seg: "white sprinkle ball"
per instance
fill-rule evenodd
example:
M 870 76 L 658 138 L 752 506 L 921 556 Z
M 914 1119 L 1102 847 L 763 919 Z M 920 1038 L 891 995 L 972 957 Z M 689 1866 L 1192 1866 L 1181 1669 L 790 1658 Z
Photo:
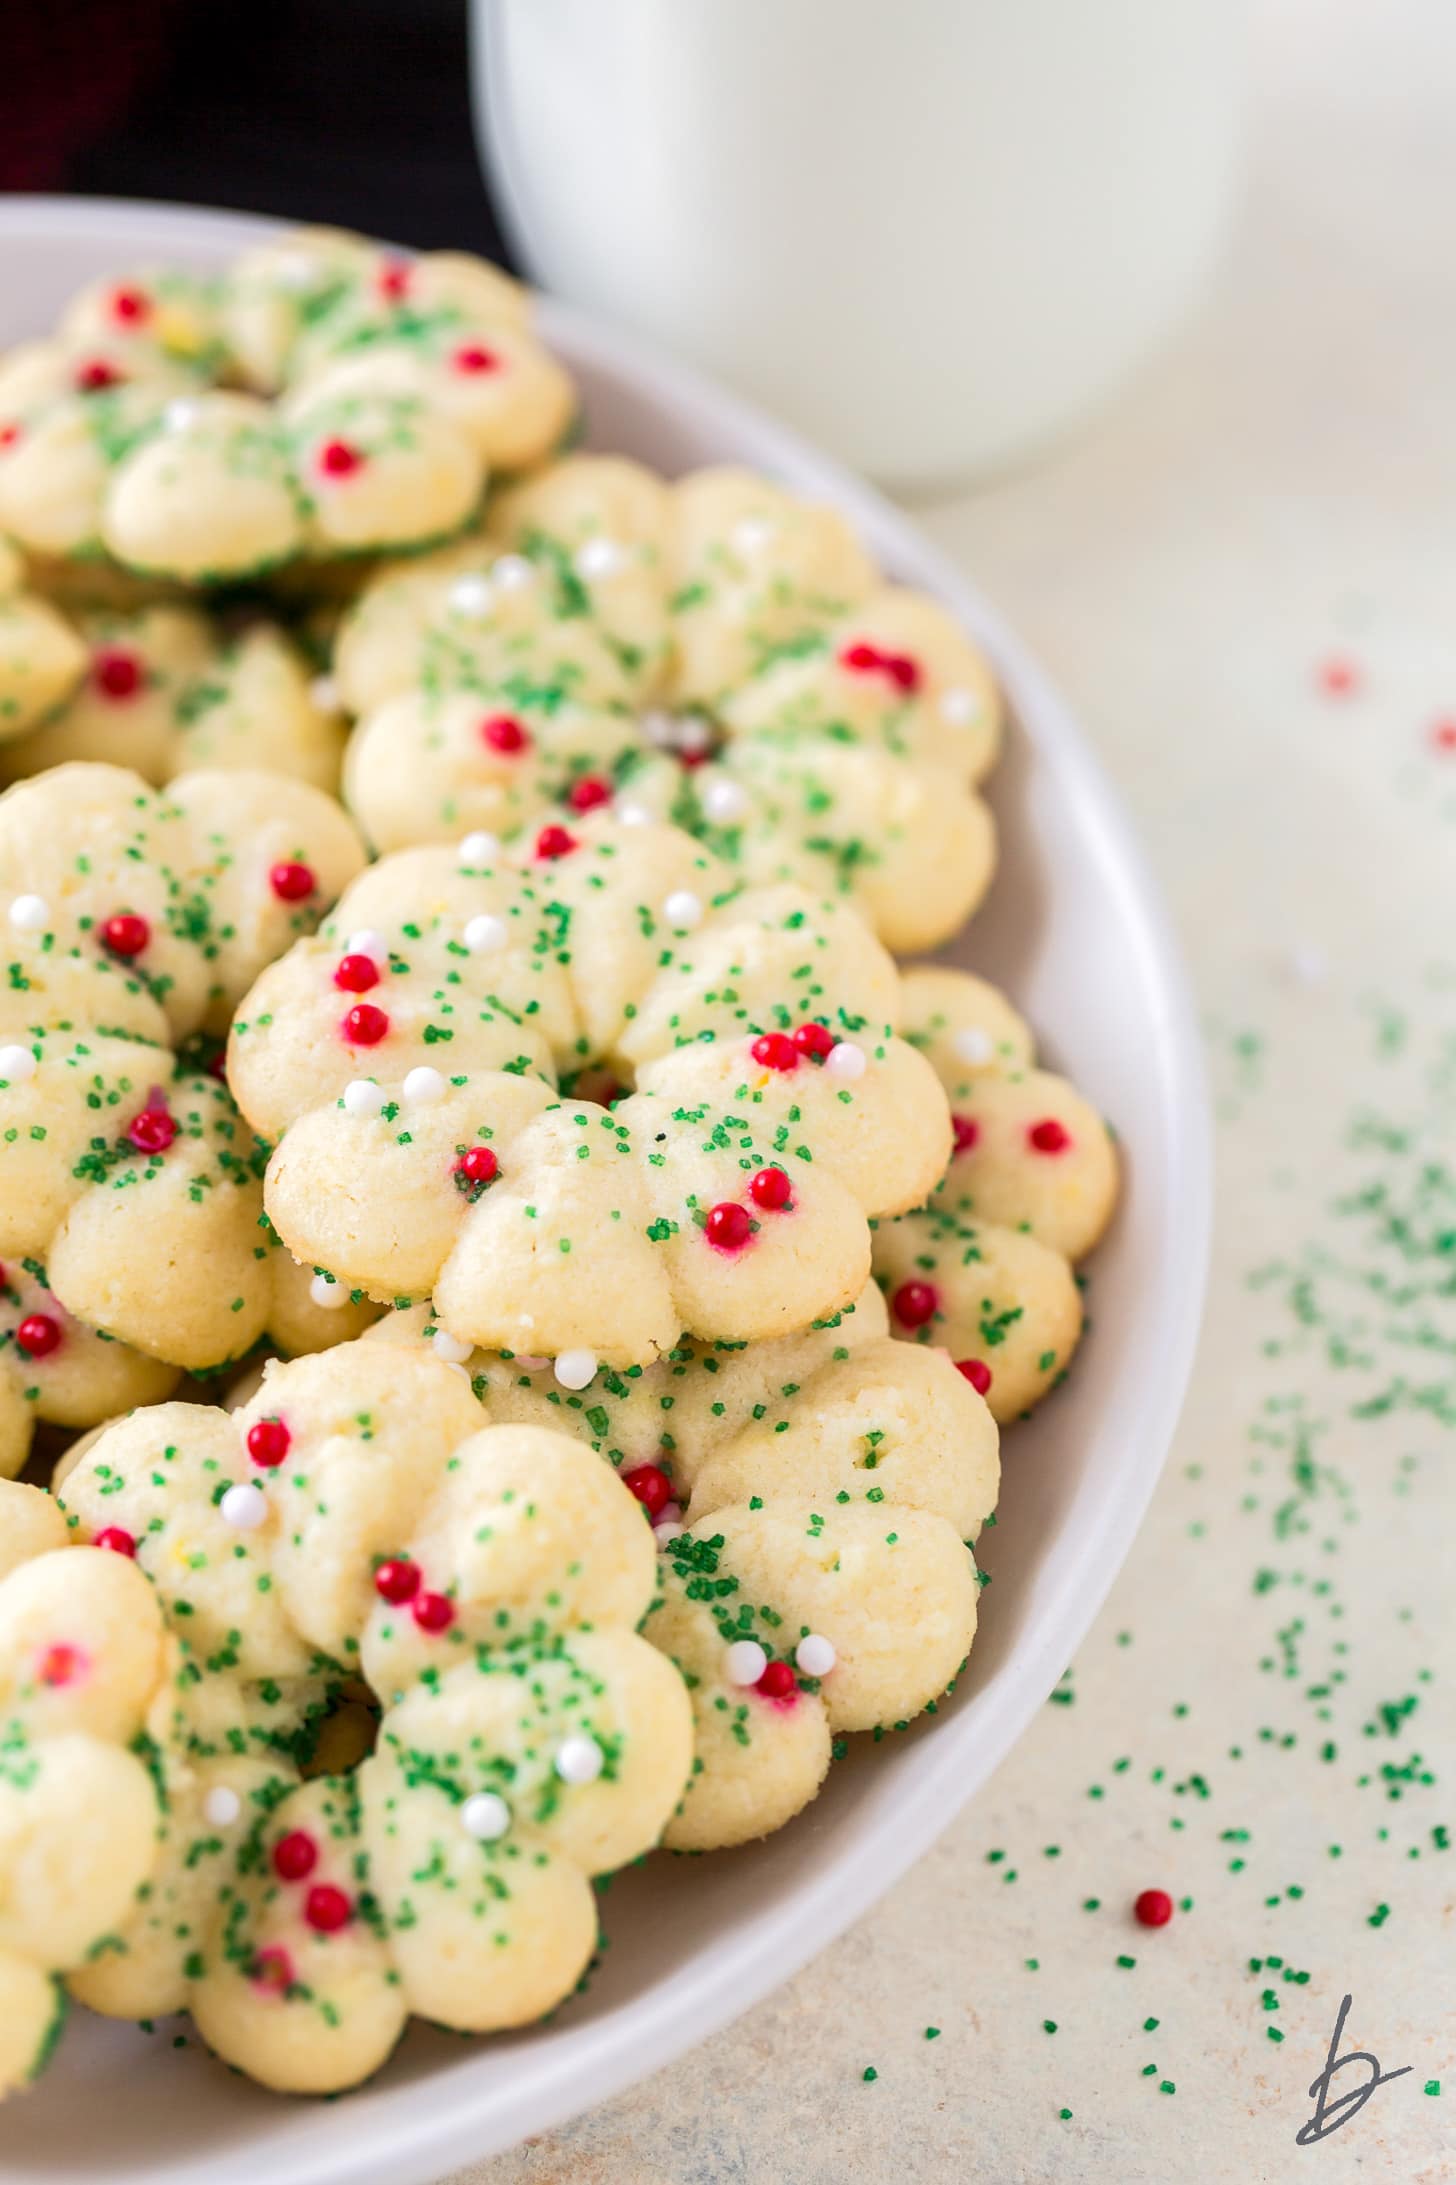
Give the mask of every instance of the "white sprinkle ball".
M 666 1505 L 660 1514 L 657 1522 L 653 1527 L 654 1538 L 660 1550 L 667 1548 L 671 1542 L 680 1537 L 683 1529 L 680 1511 L 675 1515 L 668 1515 L 669 1511 L 677 1509 L 675 1505 Z
M 953 1050 L 959 1060 L 973 1066 L 981 1066 L 991 1062 L 994 1052 L 993 1041 L 981 1027 L 973 1026 L 961 1029 L 954 1034 L 952 1041 Z
M 488 615 L 493 603 L 493 589 L 488 579 L 481 573 L 460 575 L 450 586 L 446 596 L 448 606 L 457 614 L 470 619 L 480 619 Z
M 374 929 L 361 929 L 349 936 L 345 946 L 345 953 L 363 955 L 371 959 L 378 966 L 388 965 L 389 945 L 384 935 Z
M 309 1293 L 313 1303 L 325 1310 L 341 1309 L 349 1300 L 349 1291 L 342 1283 L 331 1281 L 326 1275 L 316 1274 L 310 1284 Z
M 314 707 L 321 712 L 335 713 L 341 710 L 341 696 L 338 683 L 333 676 L 325 674 L 314 678 L 309 687 L 309 698 Z
M 9 919 L 11 926 L 21 931 L 38 931 L 45 927 L 49 918 L 49 906 L 41 896 L 34 894 L 22 894 L 12 900 L 9 910 Z
M 942 716 L 951 726 L 967 726 L 979 716 L 982 704 L 976 693 L 967 687 L 955 686 L 945 690 L 940 697 L 940 709 Z
M 488 866 L 498 854 L 500 849 L 499 839 L 493 834 L 483 830 L 469 833 L 461 841 L 458 851 L 458 861 L 463 870 Z
M 524 557 L 516 554 L 505 554 L 492 565 L 490 579 L 499 589 L 507 591 L 518 591 L 534 582 L 535 571 L 530 561 Z
M 848 1082 L 855 1081 L 863 1077 L 867 1068 L 867 1058 L 864 1050 L 852 1041 L 838 1041 L 825 1058 L 824 1068 L 836 1077 Z
M 796 1666 L 807 1675 L 818 1679 L 828 1675 L 837 1664 L 837 1652 L 831 1640 L 820 1634 L 810 1633 L 801 1640 L 795 1652 Z
M 728 1645 L 724 1660 L 724 1673 L 727 1681 L 734 1686 L 749 1687 L 756 1685 L 766 1669 L 768 1658 L 765 1650 L 757 1641 L 740 1640 Z
M 1309 987 L 1323 985 L 1329 974 L 1329 963 L 1325 952 L 1315 944 L 1298 940 L 1287 950 L 1286 965 L 1289 976 L 1299 985 Z
M 305 255 L 292 255 L 282 259 L 277 265 L 275 277 L 281 287 L 295 291 L 305 291 L 319 278 L 321 267 L 315 258 Z
M 198 414 L 198 406 L 196 402 L 181 397 L 168 402 L 162 412 L 163 427 L 169 432 L 178 433 L 188 430 L 196 421 Z
M 720 778 L 706 784 L 701 795 L 703 809 L 708 819 L 716 824 L 727 824 L 744 816 L 749 808 L 749 798 L 738 784 L 728 779 Z
M 662 914 L 667 925 L 675 931 L 682 932 L 690 931 L 700 923 L 703 916 L 703 905 L 701 899 L 690 890 L 682 889 L 670 893 L 662 905 Z
M 410 1069 L 403 1080 L 402 1095 L 407 1104 L 425 1106 L 437 1104 L 448 1091 L 447 1079 L 436 1069 L 426 1064 Z
M 461 1365 L 470 1357 L 473 1346 L 455 1337 L 441 1327 L 436 1329 L 431 1341 L 432 1352 L 437 1358 L 450 1365 Z
M 511 1810 L 505 1799 L 492 1791 L 473 1794 L 464 1803 L 460 1812 L 461 1824 L 467 1835 L 478 1841 L 494 1841 L 505 1835 L 511 1826 L 512 1817 Z
M 626 554 L 621 545 L 608 537 L 596 537 L 587 540 L 576 553 L 574 563 L 577 574 L 587 581 L 608 578 L 620 572 L 626 563 Z
M 601 1746 L 592 1738 L 583 1734 L 569 1736 L 558 1748 L 554 1760 L 555 1771 L 564 1782 L 574 1785 L 584 1785 L 596 1779 L 603 1770 L 604 1756 Z
M 555 1379 L 565 1388 L 576 1391 L 586 1388 L 594 1378 L 598 1370 L 598 1359 L 592 1351 L 584 1348 L 574 1348 L 563 1352 L 556 1357 L 554 1368 Z
M 227 1827 L 237 1820 L 242 1810 L 242 1801 L 237 1791 L 225 1785 L 218 1785 L 207 1791 L 203 1803 L 203 1814 L 207 1822 L 214 1827 Z
M 355 1080 L 347 1083 L 342 1096 L 344 1110 L 354 1117 L 371 1117 L 379 1114 L 384 1104 L 384 1093 L 376 1083 L 366 1080 Z
M 505 920 L 495 914 L 481 913 L 471 918 L 465 926 L 463 935 L 465 946 L 472 954 L 492 952 L 502 947 L 507 940 L 508 930 Z
M 37 1061 L 31 1049 L 20 1044 L 8 1044 L 0 1048 L 0 1079 L 8 1085 L 20 1084 L 31 1078 L 37 1069 Z
M 676 739 L 676 725 L 672 714 L 658 709 L 651 709 L 641 716 L 640 726 L 647 741 L 659 748 L 670 748 Z
M 741 520 L 734 526 L 730 535 L 733 546 L 742 554 L 752 554 L 767 544 L 774 534 L 775 525 L 764 517 L 749 517 Z
M 680 751 L 691 755 L 707 751 L 715 741 L 712 727 L 699 716 L 691 715 L 682 719 L 677 725 L 676 746 Z
M 653 823 L 654 815 L 646 807 L 632 801 L 618 800 L 614 806 L 615 816 L 620 825 L 632 827 L 647 826 Z
M 241 1531 L 254 1531 L 263 1524 L 268 1514 L 268 1501 L 263 1489 L 255 1483 L 245 1482 L 230 1486 L 222 1496 L 219 1506 L 220 1515 L 225 1523 Z

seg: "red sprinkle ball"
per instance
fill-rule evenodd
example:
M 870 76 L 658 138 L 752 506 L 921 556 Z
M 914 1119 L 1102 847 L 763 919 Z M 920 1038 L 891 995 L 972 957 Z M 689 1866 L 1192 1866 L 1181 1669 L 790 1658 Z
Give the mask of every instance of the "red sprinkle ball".
M 660 1512 L 672 1498 L 673 1488 L 667 1475 L 659 1466 L 646 1464 L 634 1468 L 620 1475 L 622 1483 L 643 1505 L 651 1519 L 655 1520 Z
M 38 1313 L 26 1316 L 16 1328 L 16 1341 L 19 1348 L 30 1358 L 41 1358 L 54 1352 L 62 1342 L 61 1326 L 52 1316 Z
M 1069 1149 L 1072 1143 L 1071 1137 L 1061 1122 L 1053 1118 L 1046 1118 L 1030 1126 L 1027 1133 L 1028 1141 L 1033 1150 L 1044 1155 L 1057 1155 Z
M 147 948 L 151 937 L 149 923 L 137 914 L 117 913 L 103 922 L 100 931 L 101 943 L 110 954 L 127 961 L 139 955 Z
M 839 664 L 851 672 L 861 674 L 877 673 L 885 675 L 903 694 L 910 695 L 918 690 L 921 680 L 920 667 L 910 655 L 886 651 L 868 642 L 860 641 L 846 646 L 839 654 Z
M 411 279 L 411 267 L 403 261 L 393 260 L 386 262 L 380 269 L 378 276 L 378 287 L 381 295 L 388 301 L 397 302 L 404 298 L 409 288 Z
M 1146 1927 L 1156 1928 L 1164 1926 L 1173 1918 L 1174 1906 L 1171 1896 L 1163 1889 L 1149 1889 L 1141 1892 L 1135 1900 L 1134 1913 L 1139 1923 Z
M 612 794 L 611 784 L 601 776 L 583 775 L 573 782 L 565 794 L 564 801 L 575 813 L 583 814 L 610 801 Z
M 340 990 L 357 993 L 366 992 L 378 984 L 380 975 L 377 965 L 370 956 L 358 953 L 351 953 L 343 956 L 333 974 L 333 982 Z
M 772 1032 L 761 1035 L 752 1042 L 751 1052 L 753 1059 L 764 1067 L 779 1072 L 787 1073 L 797 1069 L 800 1057 L 799 1050 L 790 1036 L 781 1032 Z
M 497 1155 L 489 1146 L 479 1145 L 469 1148 L 460 1158 L 456 1165 L 456 1174 L 469 1185 L 484 1187 L 493 1181 L 499 1173 L 499 1163 Z
M 1430 739 L 1434 748 L 1444 754 L 1456 752 L 1456 718 L 1447 716 L 1439 719 L 1433 724 L 1430 733 Z
M 1358 664 L 1346 656 L 1332 655 L 1320 663 L 1316 672 L 1317 685 L 1325 695 L 1333 697 L 1348 697 L 1358 692 L 1362 686 L 1363 676 Z
M 934 1317 L 938 1308 L 938 1294 L 932 1285 L 912 1279 L 901 1285 L 894 1293 L 891 1303 L 895 1318 L 905 1327 L 915 1328 L 928 1324 Z
M 488 748 L 504 755 L 516 755 L 529 748 L 532 740 L 526 728 L 512 716 L 504 714 L 489 716 L 482 724 L 481 735 Z
M 21 426 L 14 422 L 8 422 L 0 427 L 0 451 L 7 450 L 13 446 L 22 438 Z
M 106 648 L 96 653 L 93 663 L 93 679 L 98 690 L 109 699 L 122 702 L 136 696 L 143 686 L 144 678 L 142 663 L 136 654 L 122 649 Z
M 390 1026 L 388 1015 L 375 1005 L 363 1003 L 349 1010 L 342 1021 L 341 1029 L 346 1040 L 352 1045 L 371 1046 L 379 1043 L 387 1036 Z
M 51 1688 L 66 1686 L 77 1679 L 85 1665 L 85 1658 L 79 1649 L 63 1642 L 49 1646 L 40 1657 L 37 1665 L 40 1681 Z
M 281 1836 L 273 1846 L 272 1865 L 279 1878 L 288 1881 L 303 1880 L 317 1865 L 318 1849 L 313 1838 L 304 1830 L 292 1830 Z
M 502 362 L 496 353 L 478 344 L 473 343 L 463 345 L 455 351 L 452 360 L 455 370 L 466 375 L 488 374 L 499 370 Z
M 752 1232 L 752 1220 L 746 1209 L 736 1202 L 726 1201 L 713 1206 L 706 1215 L 705 1234 L 709 1243 L 724 1251 L 740 1250 L 748 1241 Z
M 564 827 L 552 822 L 541 829 L 536 839 L 534 854 L 539 860 L 553 860 L 574 851 L 578 846 L 576 838 Z
M 122 375 L 114 366 L 104 359 L 94 359 L 83 364 L 76 370 L 75 383 L 78 391 L 85 393 L 103 391 L 120 383 Z
M 127 1136 L 130 1142 L 138 1151 L 148 1154 L 164 1153 L 173 1143 L 178 1133 L 178 1124 L 172 1115 L 163 1107 L 147 1107 L 139 1112 L 128 1127 Z
M 360 451 L 344 440 L 336 438 L 323 443 L 318 452 L 317 461 L 320 472 L 328 478 L 348 478 L 364 466 L 365 458 Z
M 257 1420 L 250 1428 L 247 1435 L 247 1448 L 254 1463 L 265 1469 L 272 1469 L 282 1464 L 291 1445 L 291 1432 L 279 1418 Z
M 990 1368 L 980 1359 L 966 1359 L 955 1362 L 957 1370 L 982 1397 L 986 1396 L 992 1384 L 992 1374 Z
M 768 1211 L 780 1211 L 788 1205 L 792 1188 L 788 1175 L 779 1167 L 769 1166 L 760 1170 L 754 1175 L 750 1184 L 750 1196 L 758 1207 Z
M 418 1566 L 408 1559 L 389 1559 L 379 1565 L 374 1574 L 374 1588 L 381 1598 L 392 1605 L 402 1605 L 415 1597 L 421 1586 L 421 1576 Z
M 304 1905 L 304 1917 L 308 1925 L 316 1931 L 323 1933 L 336 1932 L 350 1922 L 354 1908 L 345 1892 L 331 1884 L 319 1884 L 309 1888 Z
M 788 1662 L 781 1660 L 770 1660 L 753 1688 L 768 1699 L 783 1700 L 795 1694 L 798 1688 L 793 1669 Z
M 134 1560 L 138 1545 L 133 1535 L 121 1527 L 109 1526 L 98 1532 L 93 1541 L 95 1547 L 120 1554 Z
M 314 893 L 317 879 L 308 864 L 295 861 L 282 861 L 272 866 L 269 875 L 271 890 L 281 900 L 291 902 L 302 901 Z
M 415 1597 L 412 1609 L 414 1620 L 420 1629 L 431 1634 L 438 1634 L 449 1628 L 455 1618 L 454 1603 L 446 1596 L 436 1592 L 422 1592 Z
M 142 324 L 150 317 L 152 308 L 151 301 L 144 291 L 134 288 L 121 287 L 113 291 L 110 301 L 112 317 L 120 324 L 134 326 Z
M 974 1118 L 954 1114 L 951 1119 L 953 1135 L 953 1152 L 958 1155 L 973 1149 L 979 1140 L 980 1126 Z
M 802 1054 L 821 1063 L 833 1049 L 837 1042 L 833 1034 L 825 1026 L 813 1021 L 808 1021 L 798 1027 L 791 1036 L 794 1047 Z

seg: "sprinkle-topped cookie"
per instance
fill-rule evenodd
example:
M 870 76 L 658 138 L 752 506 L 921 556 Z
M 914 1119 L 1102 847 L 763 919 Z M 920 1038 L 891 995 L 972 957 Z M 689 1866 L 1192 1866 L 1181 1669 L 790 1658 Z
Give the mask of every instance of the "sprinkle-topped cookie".
M 950 1099 L 953 1149 L 947 1170 L 925 1208 L 878 1226 L 874 1250 L 875 1273 L 888 1303 L 893 1331 L 911 1341 L 946 1347 L 1003 1424 L 1022 1415 L 1063 1377 L 1081 1335 L 1083 1313 L 1073 1266 L 1093 1249 L 1111 1216 L 1118 1190 L 1117 1158 L 1108 1126 L 1067 1080 L 1036 1068 L 1030 1030 L 997 989 L 967 973 L 928 965 L 904 973 L 906 1038 L 932 1063 Z
M 850 912 L 788 887 L 750 890 L 685 834 L 597 812 L 507 854 L 486 837 L 387 858 L 354 884 L 320 933 L 266 972 L 237 1012 L 228 1076 L 248 1120 L 276 1145 L 265 1187 L 269 1216 L 292 1252 L 381 1303 L 429 1298 L 453 1339 L 583 1361 L 582 1370 L 645 1363 L 672 1348 L 681 1331 L 754 1340 L 802 1327 L 853 1300 L 868 1273 L 868 1216 L 912 1206 L 932 1185 L 950 1143 L 943 1095 L 928 1064 L 897 1036 L 898 980 L 892 963 Z
M 697 1761 L 688 1795 L 664 1838 L 674 1848 L 705 1850 L 741 1842 L 784 1825 L 819 1790 L 839 1733 L 890 1728 L 911 1719 L 947 1688 L 967 1655 L 975 1629 L 978 1582 L 970 1545 L 995 1504 L 999 1475 L 996 1426 L 983 1400 L 942 1351 L 888 1339 L 885 1307 L 874 1287 L 826 1326 L 765 1344 L 684 1343 L 642 1372 L 603 1372 L 581 1393 L 562 1387 L 547 1363 L 476 1352 L 464 1366 L 490 1419 L 549 1424 L 581 1437 L 612 1465 L 641 1504 L 660 1547 L 659 1595 L 644 1630 L 683 1670 L 693 1699 Z M 362 1346 L 437 1344 L 439 1333 L 423 1309 L 382 1320 Z
M 112 2015 L 151 2016 L 186 2006 L 216 2053 L 269 2086 L 316 2093 L 354 2084 L 384 2061 L 412 2011 L 466 2032 L 526 2024 L 572 1991 L 596 1943 L 591 1881 L 654 1844 L 680 1796 L 691 1765 L 691 1712 L 680 1677 L 636 1632 L 656 1587 L 654 1544 L 636 1501 L 578 1441 L 526 1424 L 485 1426 L 466 1378 L 429 1354 L 352 1344 L 266 1372 L 259 1392 L 234 1415 L 178 1403 L 137 1412 L 96 1438 L 60 1488 L 75 1536 L 102 1546 L 160 1610 L 178 1656 L 170 1711 L 155 1727 L 165 1814 L 147 1887 L 128 1907 L 129 1886 L 108 1903 L 109 1946 L 72 1980 L 76 1993 Z M 0 1589 L 0 1677 L 10 1667 Z
M 573 410 L 571 382 L 528 330 L 526 297 L 505 275 L 466 256 L 442 252 L 407 262 L 357 238 L 306 230 L 248 252 L 214 282 L 147 267 L 89 288 L 67 309 L 56 337 L 23 345 L 0 361 L 0 522 L 29 553 L 64 561 L 102 557 L 141 575 L 204 584 L 255 576 L 289 563 L 429 544 L 459 529 L 479 507 L 489 469 L 516 470 L 542 458 L 561 438 Z
M 994 761 L 1000 738 L 1000 700 L 982 657 L 935 601 L 882 585 L 842 519 L 743 471 L 701 471 L 671 486 L 622 458 L 573 455 L 498 498 L 489 511 L 488 538 L 382 572 L 342 622 L 334 670 L 343 701 L 360 716 L 349 755 L 346 791 L 368 837 L 384 851 L 484 827 L 508 838 L 607 798 L 687 828 L 751 883 L 790 881 L 848 898 L 892 949 L 907 951 L 945 940 L 980 902 L 995 862 L 994 825 L 975 789 Z

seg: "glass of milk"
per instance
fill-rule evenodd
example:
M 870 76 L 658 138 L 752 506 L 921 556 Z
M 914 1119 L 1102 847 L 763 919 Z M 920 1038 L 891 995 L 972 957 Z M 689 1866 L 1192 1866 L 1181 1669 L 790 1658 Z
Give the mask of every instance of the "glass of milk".
M 472 60 L 478 133 L 512 243 L 538 283 L 712 371 L 879 478 L 910 491 L 973 477 L 1025 455 L 1094 407 L 1190 310 L 1210 269 L 1231 191 L 1241 101 L 1243 0 L 472 0 Z

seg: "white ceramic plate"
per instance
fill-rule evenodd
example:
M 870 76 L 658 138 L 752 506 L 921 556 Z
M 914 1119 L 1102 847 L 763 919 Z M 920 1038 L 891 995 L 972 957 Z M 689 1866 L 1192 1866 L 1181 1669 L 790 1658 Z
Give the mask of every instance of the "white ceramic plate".
M 670 2060 L 773 1988 L 869 1906 L 923 1850 L 1002 1759 L 1067 1664 L 1119 1567 L 1158 1475 L 1182 1400 L 1200 1315 L 1211 1201 L 1207 1111 L 1195 1018 L 1164 910 L 1115 799 L 1062 701 L 998 617 L 890 506 L 768 419 L 636 344 L 552 304 L 541 323 L 584 387 L 592 445 L 633 454 L 669 472 L 725 458 L 757 466 L 845 510 L 889 573 L 939 594 L 987 649 L 1009 696 L 1015 725 L 990 791 L 1003 839 L 1000 871 L 987 905 L 951 957 L 1004 983 L 1033 1020 L 1047 1051 L 1114 1120 L 1126 1157 L 1126 1199 L 1092 1270 L 1096 1327 L 1066 1389 L 1008 1437 L 1000 1520 L 983 1545 L 992 1577 L 973 1660 L 952 1703 L 900 1739 L 851 1751 L 809 1813 L 760 1847 L 691 1861 L 658 1856 L 614 1882 L 602 1905 L 611 1946 L 589 1989 L 546 2027 L 494 2041 L 460 2040 L 417 2027 L 374 2083 L 334 2104 L 278 2100 L 220 2069 L 170 2022 L 150 2034 L 78 2013 L 42 2086 L 4 2110 L 0 2177 L 35 2185 L 141 2178 L 166 2185 L 417 2185 L 582 2110 Z M 83 280 L 153 258 L 212 265 L 266 231 L 267 222 L 118 202 L 12 198 L 0 203 L 0 345 L 43 329 Z

